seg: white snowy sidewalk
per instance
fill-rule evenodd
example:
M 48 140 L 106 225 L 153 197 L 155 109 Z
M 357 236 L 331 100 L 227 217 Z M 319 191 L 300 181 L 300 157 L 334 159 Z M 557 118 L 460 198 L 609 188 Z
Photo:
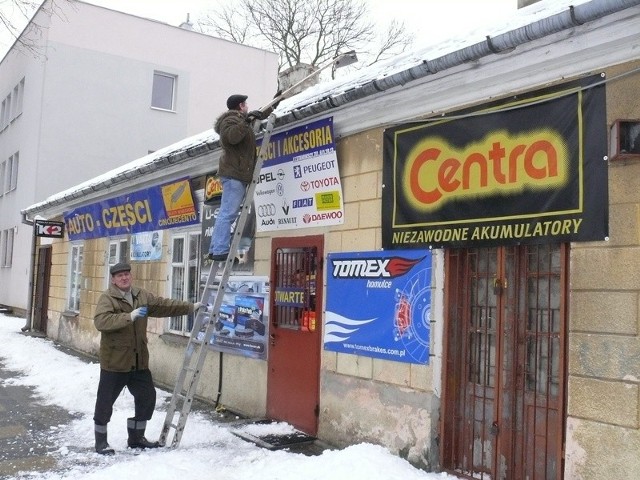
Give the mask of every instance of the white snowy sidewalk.
M 133 413 L 133 399 L 126 390 L 116 402 L 112 419 L 109 425 L 109 441 L 117 454 L 108 458 L 93 452 L 93 410 L 99 373 L 98 363 L 88 364 L 55 348 L 51 341 L 22 335 L 20 330 L 25 320 L 0 314 L 0 361 L 6 369 L 20 374 L 0 383 L 0 388 L 21 385 L 33 387 L 42 404 L 59 406 L 79 417 L 68 425 L 52 426 L 49 434 L 53 443 L 60 446 L 52 453 L 59 466 L 53 471 L 23 473 L 15 478 L 46 480 L 53 479 L 100 480 L 149 478 L 155 480 L 210 478 L 221 480 L 241 480 L 255 478 L 262 480 L 314 480 L 318 479 L 347 480 L 411 480 L 456 479 L 448 475 L 423 472 L 379 446 L 368 444 L 359 444 L 340 450 L 326 451 L 318 456 L 309 456 L 280 450 L 272 451 L 258 447 L 235 436 L 222 424 L 217 424 L 194 411 L 190 416 L 179 448 L 153 450 L 135 454 L 126 449 L 126 419 Z M 165 415 L 158 410 L 147 427 L 148 438 L 158 438 Z M 274 431 L 261 433 L 279 433 L 292 427 L 281 424 L 261 426 Z M 168 394 L 158 389 L 158 406 Z

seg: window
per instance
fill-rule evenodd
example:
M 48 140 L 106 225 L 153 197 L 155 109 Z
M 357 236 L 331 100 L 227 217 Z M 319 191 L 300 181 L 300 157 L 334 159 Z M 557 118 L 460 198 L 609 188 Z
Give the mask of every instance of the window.
M 6 99 L 2 101 L 2 103 L 0 113 L 0 129 L 4 129 L 5 128 L 7 124 L 5 120 L 7 116 L 7 104 Z
M 19 160 L 19 152 L 17 152 L 9 159 L 11 166 L 10 186 L 9 191 L 17 189 L 18 168 Z
M 24 91 L 24 77 L 14 88 L 13 92 L 13 96 L 12 113 L 11 120 L 12 120 L 19 116 L 22 112 L 23 99 Z
M 106 288 L 108 288 L 110 281 L 110 276 L 109 271 L 111 267 L 120 262 L 129 262 L 129 244 L 128 239 L 117 239 L 109 241 L 108 259 L 106 267 L 107 271 L 105 276 L 106 282 Z
M 67 309 L 73 311 L 79 311 L 80 303 L 80 296 L 82 277 L 81 273 L 83 260 L 83 245 L 72 245 L 69 262 L 68 289 L 68 294 Z
M 4 129 L 8 126 L 10 117 L 11 109 L 11 95 L 9 95 L 2 101 L 2 105 L 0 113 L 0 129 Z
M 175 90 L 176 76 L 159 72 L 154 72 L 152 96 L 152 107 L 167 110 L 174 111 Z
M 12 96 L 10 93 L 5 99 L 6 103 L 6 107 L 5 114 L 3 120 L 3 126 L 5 126 L 9 124 L 11 118 L 11 114 Z
M 171 275 L 171 292 L 170 297 L 174 299 L 183 300 L 194 302 L 198 301 L 199 269 L 200 233 L 193 233 L 173 235 L 171 254 L 172 258 Z M 194 317 L 193 314 L 173 317 L 169 320 L 169 331 L 184 335 L 189 335 L 193 326 Z
M 16 228 L 14 227 L 2 231 L 0 234 L 0 259 L 2 267 L 11 267 L 12 263 L 12 259 L 14 240 L 14 235 Z
M 5 187 L 6 168 L 8 161 L 3 161 L 5 162 L 0 163 L 0 196 L 4 195 L 5 191 L 4 185 Z
M 0 165 L 0 194 L 5 194 L 16 189 L 17 185 L 18 168 L 19 158 L 19 154 L 17 151 L 15 154 L 9 157 L 10 158 Z
M 640 120 L 616 120 L 612 125 L 610 129 L 610 147 L 609 156 L 610 160 L 632 158 L 638 158 L 640 155 Z

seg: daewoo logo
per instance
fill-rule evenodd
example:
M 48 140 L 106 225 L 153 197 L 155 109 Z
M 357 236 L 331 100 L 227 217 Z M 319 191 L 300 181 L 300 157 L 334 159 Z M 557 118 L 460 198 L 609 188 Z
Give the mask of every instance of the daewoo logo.
M 443 202 L 457 198 L 486 196 L 498 193 L 517 193 L 529 189 L 544 189 L 557 188 L 567 183 L 569 163 L 568 149 L 564 138 L 557 132 L 547 129 L 542 129 L 513 137 L 503 131 L 490 133 L 483 141 L 471 144 L 462 150 L 456 149 L 442 138 L 430 137 L 422 140 L 409 153 L 403 174 L 403 184 L 406 196 L 414 208 L 421 210 L 438 209 Z
M 415 265 L 420 262 L 424 258 L 414 259 L 408 259 L 400 257 L 393 257 L 389 258 L 351 259 L 332 261 L 333 267 L 332 274 L 334 278 L 393 278 L 405 274 Z

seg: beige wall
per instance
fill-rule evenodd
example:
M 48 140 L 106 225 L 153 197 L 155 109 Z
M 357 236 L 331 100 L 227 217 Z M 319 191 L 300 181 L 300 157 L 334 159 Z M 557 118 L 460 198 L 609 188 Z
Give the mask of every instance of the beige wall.
M 635 478 L 640 468 L 640 351 L 639 328 L 640 292 L 640 159 L 609 164 L 610 234 L 609 242 L 576 243 L 571 247 L 568 355 L 568 392 L 565 479 Z M 366 441 L 385 445 L 393 452 L 426 469 L 437 468 L 437 439 L 440 403 L 440 360 L 437 354 L 426 367 L 353 355 L 322 351 L 319 438 L 340 446 Z M 375 250 L 381 248 L 382 129 L 373 129 L 338 141 L 338 161 L 343 184 L 346 223 L 331 228 L 288 231 L 283 236 L 324 234 L 326 252 Z M 51 336 L 93 354 L 98 338 L 90 319 L 103 284 L 105 239 L 87 242 L 84 271 L 88 289 L 83 294 L 83 306 L 78 318 L 59 317 L 64 305 L 69 245 L 63 242 L 54 243 L 50 309 Z M 221 402 L 230 409 L 249 416 L 262 416 L 266 411 L 266 362 L 225 354 Z M 157 383 L 172 386 L 182 363 L 185 341 L 163 333 L 163 319 L 150 326 L 151 363 Z M 638 75 L 633 75 L 607 84 L 608 124 L 618 118 L 640 118 L 640 97 L 637 93 Z M 165 295 L 167 270 L 158 262 L 144 266 L 136 265 L 133 270 L 139 285 Z M 197 394 L 210 400 L 216 399 L 220 355 L 210 352 Z M 256 240 L 256 275 L 268 275 L 272 235 L 259 234 Z M 435 308 L 432 320 L 432 352 L 440 351 L 441 309 Z M 441 294 L 443 279 L 441 255 L 434 255 L 434 289 Z M 639 65 L 610 69 L 608 78 Z
M 640 367 L 639 309 L 640 293 L 640 156 L 637 160 L 611 161 L 609 165 L 609 215 L 610 237 L 608 242 L 578 243 L 572 244 L 568 374 L 568 408 L 565 479 L 599 479 L 606 478 L 627 479 L 636 478 L 640 469 L 640 399 L 639 395 Z M 607 122 L 609 127 L 616 119 L 640 119 L 639 73 L 617 80 L 611 80 L 618 74 L 640 67 L 637 63 L 607 70 Z

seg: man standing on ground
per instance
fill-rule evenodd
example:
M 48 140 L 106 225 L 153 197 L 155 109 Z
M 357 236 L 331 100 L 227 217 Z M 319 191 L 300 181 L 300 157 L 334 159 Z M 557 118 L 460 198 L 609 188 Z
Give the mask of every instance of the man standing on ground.
M 220 207 L 214 224 L 208 258 L 214 261 L 225 261 L 229 253 L 231 237 L 231 227 L 236 219 L 241 208 L 246 188 L 251 181 L 257 158 L 255 133 L 252 126 L 255 120 L 261 120 L 267 117 L 273 109 L 275 105 L 265 112 L 258 110 L 249 112 L 246 95 L 234 94 L 227 99 L 227 111 L 220 115 L 214 125 L 215 132 L 219 134 L 222 153 L 219 162 L 218 175 L 221 181 L 222 189 L 222 195 Z
M 147 346 L 147 317 L 163 317 L 184 315 L 196 311 L 203 305 L 199 302 L 193 303 L 159 297 L 143 289 L 132 286 L 131 266 L 126 263 L 119 263 L 110 268 L 111 286 L 99 298 L 94 317 L 94 324 L 101 333 L 100 350 L 100 377 L 94 414 L 95 432 L 95 449 L 98 454 L 110 455 L 114 453 L 107 441 L 107 425 L 111 418 L 114 403 L 126 385 L 134 398 L 135 416 L 127 420 L 128 436 L 128 447 L 133 448 L 155 448 L 159 446 L 158 442 L 149 442 L 144 435 L 147 421 L 151 419 L 155 408 L 156 392 L 149 366 L 149 352 Z

